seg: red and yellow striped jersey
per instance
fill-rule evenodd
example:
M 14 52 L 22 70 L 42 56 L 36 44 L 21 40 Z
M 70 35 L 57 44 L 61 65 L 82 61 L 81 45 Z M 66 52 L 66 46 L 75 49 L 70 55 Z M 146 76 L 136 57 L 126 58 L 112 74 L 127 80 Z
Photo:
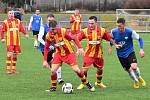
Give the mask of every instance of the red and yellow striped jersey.
M 15 19 L 8 19 L 4 20 L 4 21 L 1 26 L 2 30 L 1 31 L 1 37 L 3 40 L 4 36 L 4 32 L 6 32 L 6 45 L 8 46 L 12 45 L 11 46 L 15 45 L 19 45 L 20 46 L 19 32 L 23 32 L 23 34 L 26 34 L 26 32 L 22 23 L 20 20 L 13 18 Z
M 44 60 L 47 60 L 47 55 L 49 47 L 50 44 L 53 43 L 54 43 L 54 44 L 56 48 L 56 53 L 58 53 L 62 56 L 66 56 L 68 54 L 74 53 L 74 49 L 70 41 L 73 40 L 74 40 L 74 41 L 78 48 L 81 48 L 82 47 L 78 39 L 73 35 L 68 33 L 68 31 L 64 28 L 58 28 L 57 31 L 57 33 L 55 34 L 51 31 L 47 33 L 46 37 L 46 41 L 44 51 Z
M 81 15 L 80 14 L 76 15 L 72 14 L 74 15 L 71 15 L 70 19 L 70 23 L 72 23 L 71 30 L 72 31 L 80 31 L 81 23 Z
M 78 36 L 79 41 L 83 40 L 81 39 L 86 39 L 87 41 L 86 47 L 85 50 L 85 55 L 90 56 L 88 57 L 92 57 L 101 58 L 103 53 L 102 49 L 103 39 L 108 40 L 106 41 L 110 41 L 111 37 L 111 36 L 104 28 L 97 26 L 97 30 L 96 31 L 92 31 L 90 28 L 86 28 L 82 30 L 82 31 Z

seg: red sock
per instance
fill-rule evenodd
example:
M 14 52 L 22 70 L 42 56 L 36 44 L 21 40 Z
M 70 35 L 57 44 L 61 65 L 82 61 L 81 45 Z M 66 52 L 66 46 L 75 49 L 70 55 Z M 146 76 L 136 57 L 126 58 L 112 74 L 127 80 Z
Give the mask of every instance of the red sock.
M 101 83 L 103 71 L 103 69 L 99 70 L 97 70 L 96 75 L 96 81 L 97 83 Z
M 16 68 L 17 57 L 16 56 L 12 58 L 12 69 L 15 70 Z
M 6 64 L 7 68 L 5 69 L 10 70 L 11 61 L 11 57 L 7 56 L 6 59 Z
M 57 73 L 55 72 L 56 73 L 52 73 L 51 76 L 51 87 L 56 87 L 57 85 Z
M 87 84 L 88 82 L 87 78 L 85 77 L 84 73 L 80 68 L 80 71 L 75 73 L 77 73 L 77 74 L 80 78 L 83 84 Z

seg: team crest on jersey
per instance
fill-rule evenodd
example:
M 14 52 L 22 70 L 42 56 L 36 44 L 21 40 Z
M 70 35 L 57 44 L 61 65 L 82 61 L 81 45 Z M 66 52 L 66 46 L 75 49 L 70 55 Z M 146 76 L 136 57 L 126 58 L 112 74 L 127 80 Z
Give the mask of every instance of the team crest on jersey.
M 125 37 L 126 41 L 128 38 L 129 37 Z
M 39 23 L 39 20 L 36 20 L 36 23 Z

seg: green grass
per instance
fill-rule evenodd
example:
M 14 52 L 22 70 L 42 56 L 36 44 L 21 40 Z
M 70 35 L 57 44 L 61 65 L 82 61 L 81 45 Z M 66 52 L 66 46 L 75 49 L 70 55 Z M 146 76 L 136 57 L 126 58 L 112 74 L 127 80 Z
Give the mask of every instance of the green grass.
M 21 39 L 22 50 L 22 54 L 18 57 L 17 68 L 18 73 L 15 75 L 7 75 L 5 72 L 6 67 L 5 66 L 5 54 L 6 56 L 5 48 L 5 44 L 0 43 L 0 96 L 0 100 L 68 100 L 66 99 L 73 100 L 127 100 L 150 100 L 150 84 L 149 86 L 150 81 L 149 64 L 149 57 L 150 55 L 149 50 L 150 52 L 149 43 L 150 35 L 148 34 L 141 34 L 141 35 L 145 41 L 145 47 L 144 45 L 145 52 L 145 56 L 143 59 L 139 58 L 138 52 L 139 48 L 137 41 L 135 41 L 135 49 L 137 56 L 139 64 L 139 65 L 142 75 L 146 81 L 147 82 L 147 86 L 139 89 L 133 89 L 132 84 L 133 86 L 133 83 L 126 72 L 122 69 L 120 64 L 117 58 L 115 52 L 115 48 L 112 55 L 108 57 L 107 50 L 109 43 L 104 43 L 104 49 L 103 47 L 104 52 L 105 64 L 104 72 L 103 81 L 107 86 L 107 88 L 105 89 L 100 89 L 96 87 L 96 92 L 91 93 L 85 87 L 84 89 L 80 91 L 75 88 L 80 84 L 80 80 L 66 64 L 63 64 L 62 71 L 62 76 L 65 81 L 73 84 L 74 90 L 73 94 L 63 94 L 61 91 L 61 86 L 63 85 L 58 85 L 57 91 L 52 93 L 45 92 L 45 90 L 49 88 L 50 84 L 49 76 L 50 74 L 49 70 L 47 69 L 42 68 L 43 57 L 39 51 L 33 48 L 33 39 L 31 39 L 32 37 L 30 32 L 30 37 L 27 41 L 23 36 Z M 88 73 L 88 78 L 91 83 L 94 84 L 95 80 L 95 68 L 91 67 Z M 81 57 L 77 59 L 80 67 L 82 63 L 82 62 Z M 82 42 L 83 44 L 86 42 Z

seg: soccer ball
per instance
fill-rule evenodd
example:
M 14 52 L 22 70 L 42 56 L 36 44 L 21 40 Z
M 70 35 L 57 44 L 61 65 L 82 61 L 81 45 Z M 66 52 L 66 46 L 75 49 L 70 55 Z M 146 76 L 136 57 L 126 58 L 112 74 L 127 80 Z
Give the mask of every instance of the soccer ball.
M 66 83 L 64 84 L 63 84 L 62 88 L 62 92 L 66 94 L 71 94 L 73 91 L 73 87 L 71 83 Z

